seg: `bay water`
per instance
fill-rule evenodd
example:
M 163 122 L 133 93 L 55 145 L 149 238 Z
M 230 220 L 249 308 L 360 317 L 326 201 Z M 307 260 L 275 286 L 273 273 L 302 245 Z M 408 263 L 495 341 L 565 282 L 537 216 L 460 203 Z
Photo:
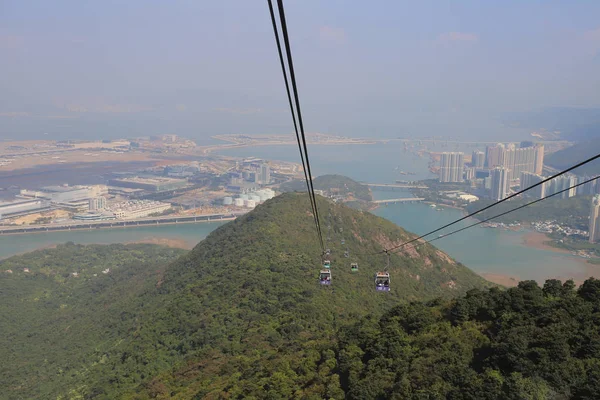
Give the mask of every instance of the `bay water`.
M 593 272 L 592 266 L 577 257 L 549 250 L 527 247 L 523 243 L 525 233 L 479 227 L 475 227 L 454 235 L 435 240 L 433 244 L 476 272 L 509 275 L 519 279 L 534 279 L 540 281 L 549 278 L 567 279 L 572 277 L 579 280 L 583 279 Z M 314 176 L 332 173 L 344 175 L 359 181 L 379 183 L 392 183 L 396 180 L 415 180 L 435 177 L 427 170 L 429 158 L 418 155 L 415 148 L 405 150 L 402 143 L 393 141 L 385 144 L 361 145 L 329 145 L 309 147 L 312 172 Z M 148 240 L 154 238 L 182 240 L 191 247 L 223 223 L 200 223 L 137 228 L 45 233 L 0 237 L 0 258 L 70 241 L 83 244 L 96 243 L 122 243 Z M 416 234 L 423 234 L 461 217 L 463 211 L 446 207 L 440 211 L 422 203 L 404 203 L 379 207 L 374 213 L 391 221 Z M 254 157 L 299 162 L 297 146 L 272 146 L 241 148 L 222 151 L 225 156 Z M 409 192 L 373 191 L 374 197 L 380 199 L 411 196 Z M 436 151 L 461 151 L 468 152 L 481 147 L 452 145 L 450 150 L 440 142 L 436 144 Z M 444 234 L 474 222 L 467 220 L 427 239 L 436 238 L 438 234 Z M 400 171 L 411 172 L 416 175 L 402 175 Z

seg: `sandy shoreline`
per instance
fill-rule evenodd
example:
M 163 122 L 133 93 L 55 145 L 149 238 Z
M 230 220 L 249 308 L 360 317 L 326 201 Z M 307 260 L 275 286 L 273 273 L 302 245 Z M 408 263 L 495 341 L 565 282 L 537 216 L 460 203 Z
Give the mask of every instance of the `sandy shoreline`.
M 488 281 L 507 287 L 513 287 L 517 285 L 520 280 L 520 278 L 513 276 L 496 273 L 490 272 L 479 272 L 478 274 L 482 277 Z
M 522 244 L 528 247 L 536 248 L 536 249 L 553 251 L 553 252 L 565 254 L 572 254 L 569 250 L 558 248 L 546 243 L 552 240 L 545 234 L 540 232 L 535 231 L 531 231 L 524 234 Z
M 187 250 L 191 250 L 194 246 L 189 243 L 183 239 L 175 239 L 160 237 L 147 237 L 149 238 L 144 238 L 140 240 L 132 241 L 124 244 L 148 244 L 161 245 L 169 247 L 178 248 Z

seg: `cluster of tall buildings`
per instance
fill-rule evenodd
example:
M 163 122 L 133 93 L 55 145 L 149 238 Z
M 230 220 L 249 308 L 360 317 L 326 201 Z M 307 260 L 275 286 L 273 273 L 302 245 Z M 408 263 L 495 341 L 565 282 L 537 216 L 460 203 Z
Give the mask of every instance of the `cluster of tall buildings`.
M 506 145 L 500 143 L 494 146 L 487 146 L 484 166 L 491 169 L 497 167 L 502 167 L 509 170 L 509 180 L 515 180 L 520 178 L 521 172 L 530 172 L 540 174 L 543 172 L 544 148 L 544 144 L 534 144 L 531 142 L 522 142 L 518 149 L 513 143 Z
M 485 169 L 492 170 L 500 166 L 508 171 L 508 180 L 513 181 L 519 179 L 522 172 L 527 172 L 541 174 L 543 170 L 544 152 L 544 145 L 530 142 L 522 142 L 518 149 L 514 143 L 506 145 L 500 143 L 496 145 L 487 147 L 485 153 L 481 151 L 473 151 L 471 159 L 471 166 L 475 171 Z M 441 152 L 440 169 L 440 182 L 462 182 L 465 178 L 463 174 L 464 166 L 464 153 L 460 152 Z
M 519 189 L 523 190 L 544 181 L 546 177 L 542 176 L 544 156 L 544 145 L 528 141 L 522 142 L 518 148 L 513 144 L 504 145 L 500 143 L 486 148 L 486 152 L 478 151 L 473 151 L 470 165 L 465 165 L 463 152 L 441 152 L 439 177 L 440 182 L 450 183 L 469 181 L 474 189 L 496 201 L 504 199 L 509 196 L 511 186 L 521 185 Z M 539 199 L 558 193 L 561 198 L 568 198 L 580 195 L 589 195 L 600 194 L 600 178 L 574 188 L 574 186 L 592 178 L 588 176 L 577 176 L 570 174 L 565 174 L 543 183 L 524 193 L 524 196 Z
M 249 160 L 244 160 L 243 164 L 236 163 L 236 167 L 235 170 L 228 173 L 229 179 L 227 190 L 231 192 L 244 193 L 248 193 L 257 190 L 262 186 L 270 184 L 272 180 L 271 177 L 271 170 L 269 164 L 259 159 L 255 160 L 251 159 Z
M 561 192 L 559 196 L 564 199 L 580 195 L 592 195 L 600 193 L 600 180 L 593 180 L 577 187 L 572 187 L 591 179 L 589 176 L 577 176 L 569 174 L 562 175 L 547 182 L 540 183 L 548 178 L 537 174 L 522 171 L 520 181 L 520 189 L 523 190 L 539 183 L 541 184 L 525 192 L 523 196 L 539 199 Z

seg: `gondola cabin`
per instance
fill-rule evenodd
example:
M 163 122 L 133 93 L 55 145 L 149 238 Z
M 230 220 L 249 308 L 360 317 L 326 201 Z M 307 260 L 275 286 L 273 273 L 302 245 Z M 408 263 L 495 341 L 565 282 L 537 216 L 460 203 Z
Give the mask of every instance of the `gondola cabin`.
M 351 272 L 358 272 L 358 264 L 356 263 L 352 263 L 351 266 Z
M 324 268 L 326 269 L 330 269 L 331 263 L 329 260 L 325 260 L 323 264 Z
M 331 272 L 328 270 L 321 270 L 320 273 L 319 280 L 321 285 L 331 285 Z
M 390 291 L 390 276 L 388 272 L 377 272 L 375 276 L 375 285 L 376 291 L 383 291 L 387 292 Z

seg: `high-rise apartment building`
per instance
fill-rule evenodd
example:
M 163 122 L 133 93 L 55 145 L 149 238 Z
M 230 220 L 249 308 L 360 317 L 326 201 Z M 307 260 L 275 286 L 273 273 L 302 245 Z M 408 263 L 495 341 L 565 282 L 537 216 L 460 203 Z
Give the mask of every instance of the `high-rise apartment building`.
M 509 180 L 514 180 L 520 178 L 521 172 L 534 172 L 535 168 L 535 160 L 536 150 L 534 147 L 518 148 L 511 147 L 505 150 L 502 165 L 503 166 L 511 171 L 509 175 Z
M 259 165 L 254 173 L 253 180 L 253 182 L 260 184 L 268 184 L 271 182 L 270 173 L 270 167 L 267 163 L 263 163 Z
M 444 152 L 441 154 L 440 167 L 440 182 L 463 182 L 464 153 L 460 152 Z
M 595 195 L 592 199 L 591 204 L 589 224 L 589 240 L 591 243 L 600 242 L 600 195 Z
M 475 178 L 475 168 L 473 167 L 467 167 L 469 168 L 465 168 L 464 175 L 464 179 L 467 181 L 473 181 Z
M 268 184 L 271 182 L 270 175 L 270 167 L 268 164 L 264 163 L 265 164 L 261 164 L 260 168 L 262 181 L 263 184 Z
M 494 146 L 490 146 L 486 147 L 486 152 L 485 167 L 492 169 L 493 168 L 503 165 L 504 154 L 505 148 L 503 144 L 500 143 Z
M 551 184 L 548 190 L 546 195 L 553 194 L 563 190 L 566 190 L 560 194 L 560 198 L 564 199 L 576 196 L 577 188 L 574 188 L 578 181 L 578 177 L 571 175 L 562 175 L 552 179 L 549 183 Z
M 538 144 L 534 147 L 535 149 L 535 167 L 533 172 L 534 172 L 539 175 L 543 174 L 544 150 L 545 152 L 544 145 L 542 144 Z
M 545 177 L 529 172 L 521 172 L 520 179 L 520 190 L 524 190 L 530 187 L 543 181 Z M 523 193 L 524 196 L 539 199 L 543 199 L 546 195 L 546 183 L 544 183 Z
M 473 151 L 472 155 L 471 164 L 474 168 L 479 169 L 480 169 L 484 168 L 485 164 L 485 153 L 481 151 Z
M 598 179 L 588 182 L 577 187 L 576 192 L 577 195 L 593 195 L 598 193 L 596 186 L 598 181 L 599 183 L 600 179 L 599 177 Z M 578 177 L 578 183 L 582 183 L 593 178 L 587 175 Z
M 509 188 L 509 176 L 510 170 L 506 168 L 502 167 L 497 167 L 491 170 L 491 198 L 497 201 L 501 200 L 507 197 Z

